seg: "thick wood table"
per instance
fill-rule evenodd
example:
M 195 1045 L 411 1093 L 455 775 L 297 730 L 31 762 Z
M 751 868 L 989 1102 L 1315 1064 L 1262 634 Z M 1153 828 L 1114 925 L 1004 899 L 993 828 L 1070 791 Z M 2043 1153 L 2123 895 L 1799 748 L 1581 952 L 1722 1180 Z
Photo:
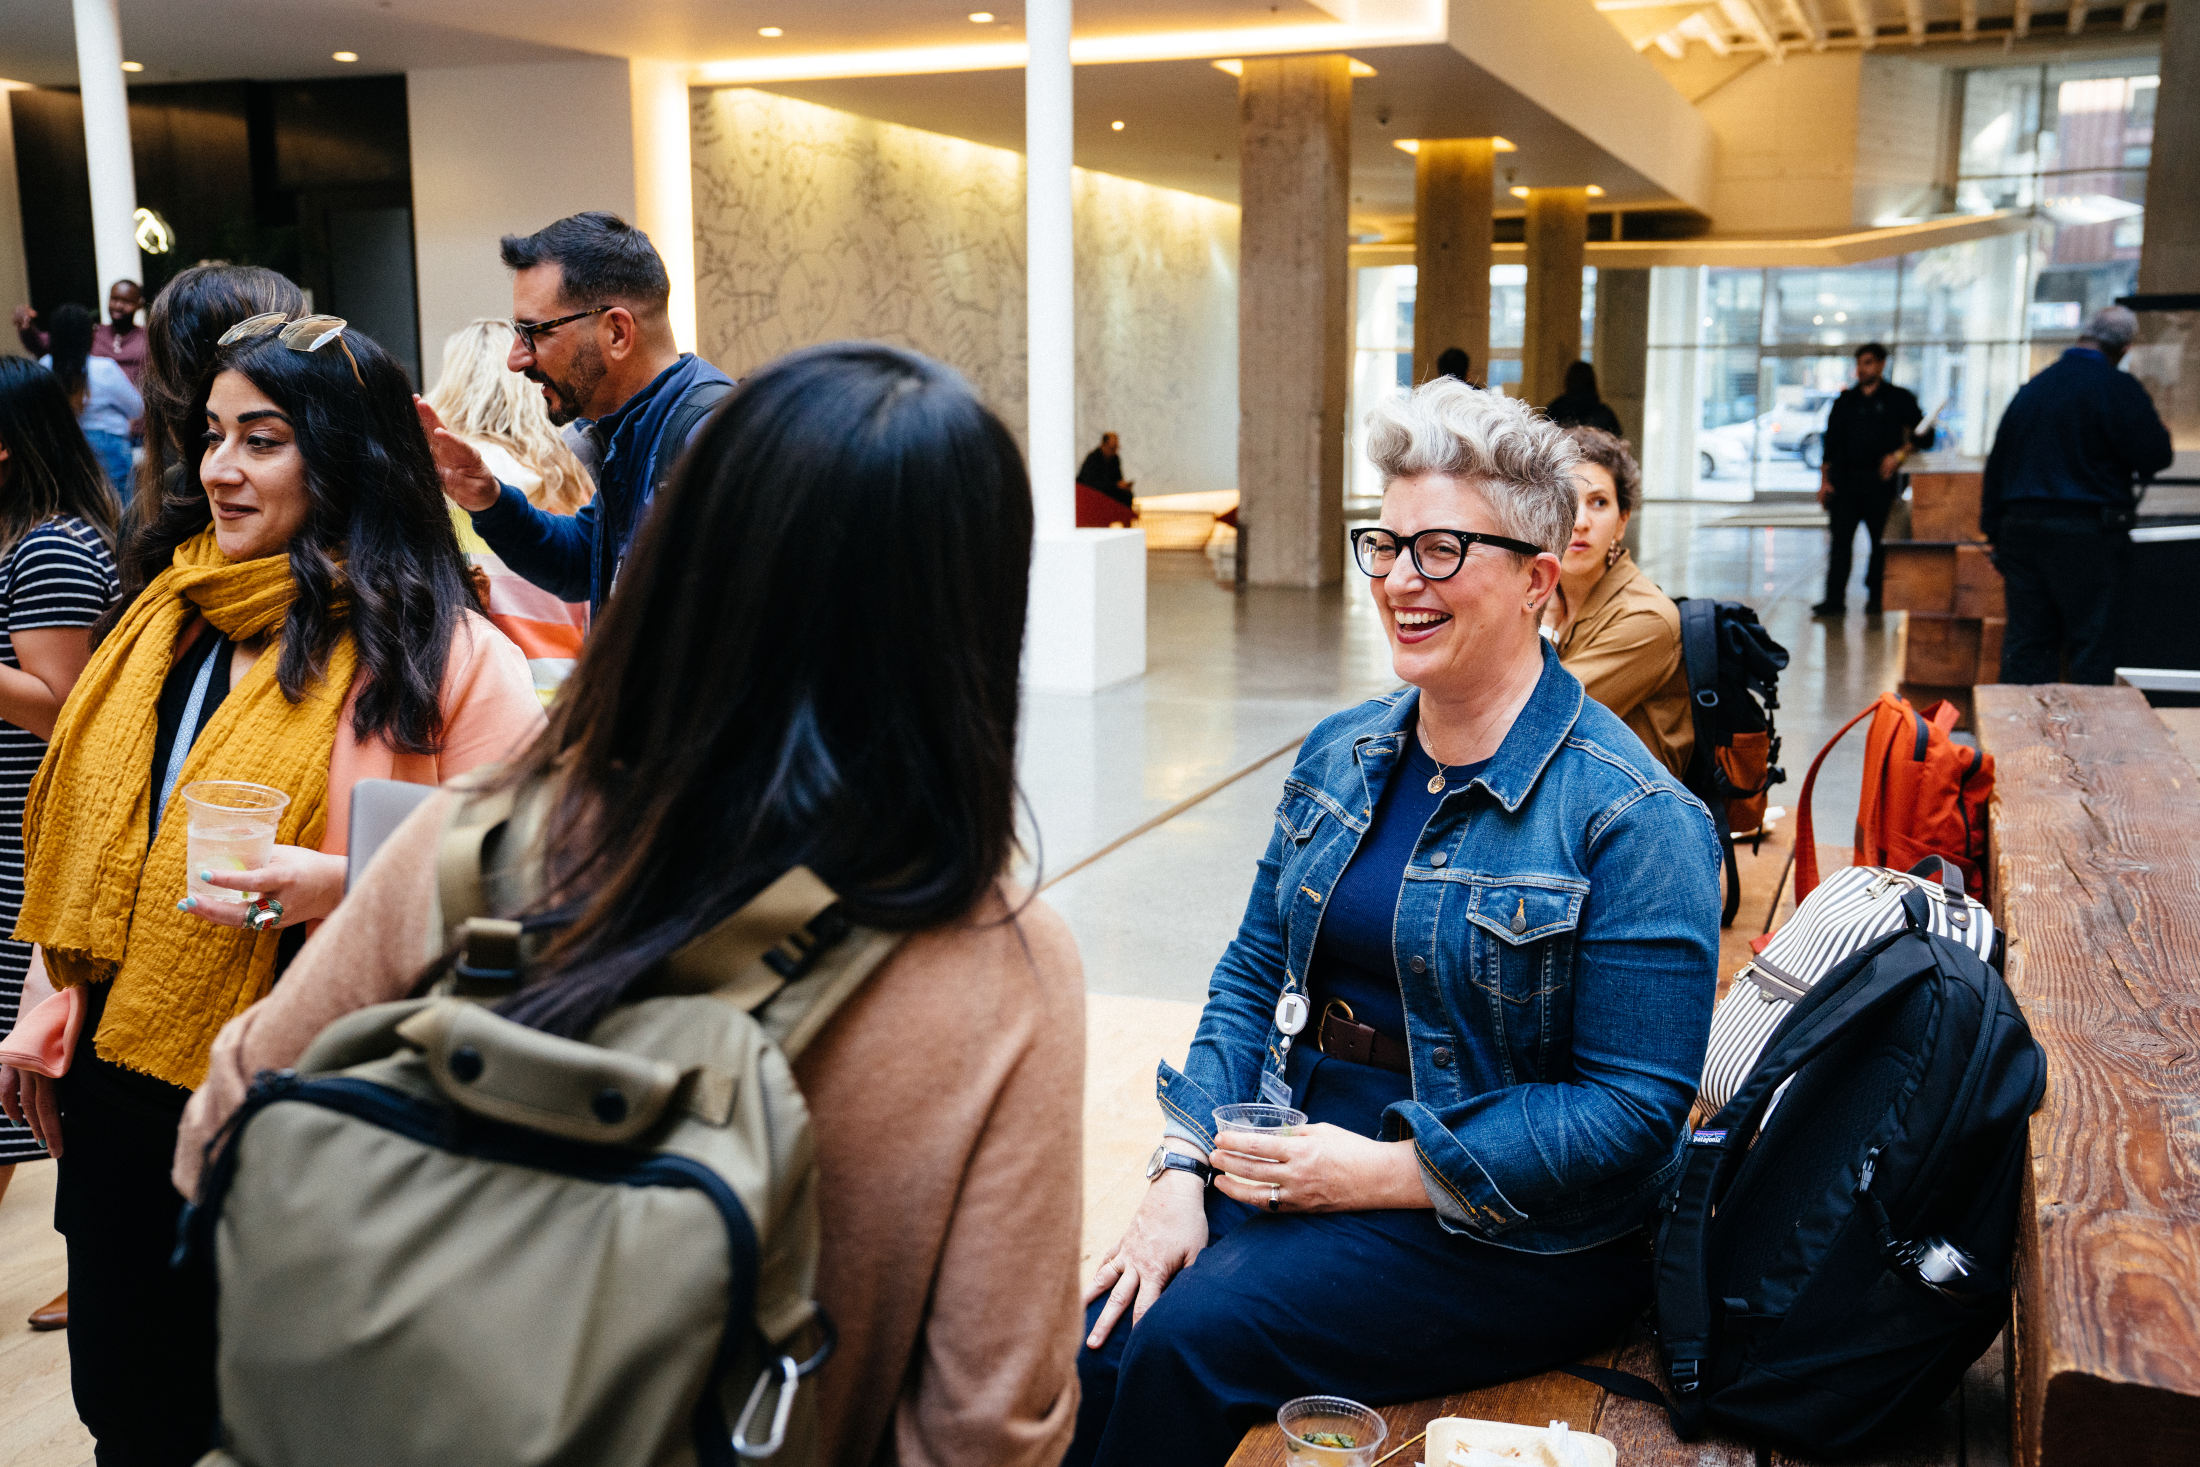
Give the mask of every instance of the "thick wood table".
M 2049 1089 L 2032 1126 L 2026 1205 L 2020 1224 L 2015 1348 L 2018 1461 L 2029 1467 L 2114 1463 L 2121 1467 L 2200 1463 L 2200 779 L 2141 695 L 2130 687 L 1995 686 L 1977 689 L 1977 736 L 1998 763 L 1991 838 L 2001 919 L 2010 937 L 2009 979 L 2049 1060 Z

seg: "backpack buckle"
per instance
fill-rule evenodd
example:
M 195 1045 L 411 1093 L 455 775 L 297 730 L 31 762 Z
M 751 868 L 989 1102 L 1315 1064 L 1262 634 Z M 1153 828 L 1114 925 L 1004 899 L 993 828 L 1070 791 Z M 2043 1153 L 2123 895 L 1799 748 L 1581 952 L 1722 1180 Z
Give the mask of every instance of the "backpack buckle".
M 1700 1386 L 1701 1361 L 1694 1359 L 1677 1359 L 1669 1362 L 1667 1374 L 1675 1395 L 1682 1396 L 1693 1394 Z
M 853 926 L 836 904 L 819 913 L 806 926 L 791 933 L 780 943 L 762 954 L 762 961 L 787 982 L 792 983 L 807 975 L 826 951 L 847 936 Z
M 454 971 L 460 978 L 472 981 L 509 984 L 518 983 L 522 968 L 521 945 L 523 926 L 517 919 L 469 918 L 461 927 Z

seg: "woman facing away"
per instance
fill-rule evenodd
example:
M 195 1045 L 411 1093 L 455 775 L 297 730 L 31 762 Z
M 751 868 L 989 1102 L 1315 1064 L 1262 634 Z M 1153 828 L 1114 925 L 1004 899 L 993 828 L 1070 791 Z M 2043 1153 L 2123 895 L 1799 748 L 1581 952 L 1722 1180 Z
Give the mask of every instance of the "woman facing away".
M 1043 904 L 1009 887 L 1019 675 L 1032 530 L 1028 480 L 1011 436 L 951 370 L 892 347 L 844 343 L 793 355 L 747 379 L 703 429 L 666 490 L 543 734 L 506 775 L 515 784 L 552 786 L 554 812 L 522 867 L 545 894 L 528 908 L 572 914 L 504 1013 L 557 1034 L 583 1034 L 661 959 L 719 922 L 792 865 L 805 864 L 837 892 L 855 923 L 909 934 L 793 1066 L 813 1119 L 823 1233 L 817 1300 L 838 1324 L 838 1349 L 817 1375 L 824 1463 L 957 1462 L 1054 1467 L 1073 1427 L 1083 1045 L 1081 970 L 1067 929 Z M 176 1152 L 177 1186 L 194 1189 L 205 1152 L 259 1070 L 290 1065 L 332 1019 L 406 994 L 443 939 L 434 915 L 437 840 L 458 801 L 438 795 L 398 829 L 274 993 L 223 1032 Z
M 1675 778 L 1685 778 L 1695 741 L 1679 609 L 1636 564 L 1622 542 L 1626 528 L 1640 501 L 1642 475 L 1628 443 L 1592 426 L 1567 430 L 1578 456 L 1571 473 L 1578 501 L 1572 531 L 1562 558 L 1559 588 L 1546 608 L 1543 621 L 1566 669 L 1579 679 L 1590 697 L 1617 714 Z
M 146 365 L 140 381 L 145 408 L 144 456 L 134 501 L 156 513 L 178 487 L 187 463 L 200 457 L 205 424 L 198 396 L 218 352 L 221 335 L 237 323 L 266 312 L 294 316 L 305 313 L 304 294 L 296 284 L 276 271 L 256 266 L 205 263 L 182 270 L 158 291 L 147 311 Z
M 116 493 L 126 502 L 129 496 L 132 470 L 131 425 L 143 411 L 143 398 L 119 364 L 108 358 L 91 355 L 95 326 L 91 310 L 71 302 L 56 309 L 51 318 L 47 354 L 41 362 L 55 372 L 74 405 L 79 426 Z
M 520 489 L 534 507 L 553 514 L 572 515 L 594 496 L 594 485 L 585 467 L 560 436 L 535 385 L 505 365 L 513 334 L 510 321 L 482 317 L 446 338 L 441 376 L 427 400 L 448 430 L 476 449 L 499 480 Z M 454 501 L 449 505 L 455 531 L 470 564 L 487 577 L 489 618 L 527 653 L 541 699 L 547 704 L 570 672 L 588 627 L 586 603 L 566 603 L 509 570 L 472 527 L 471 517 Z
M 21 357 L 0 357 L 0 930 L 12 934 L 22 897 L 21 815 L 25 796 L 63 703 L 90 655 L 90 630 L 117 593 L 117 578 L 112 549 L 121 506 L 78 426 L 67 395 L 55 374 Z M 0 938 L 0 1035 L 15 1027 L 34 953 L 29 943 Z M 0 1117 L 0 1195 L 4 1195 L 17 1163 L 44 1159 L 47 1153 L 29 1125 Z M 34 1315 L 34 1327 L 43 1327 L 55 1304 Z
M 1298 1394 L 1333 1393 L 1383 1405 L 1546 1370 L 1613 1338 L 1648 1299 L 1647 1220 L 1675 1171 L 1712 1014 L 1719 921 L 1718 855 L 1709 816 L 1565 670 L 1537 632 L 1575 509 L 1572 444 L 1524 405 L 1441 377 L 1369 414 L 1369 451 L 1386 484 L 1380 519 L 1351 537 L 1405 689 L 1330 717 L 1307 738 L 1288 777 L 1239 932 L 1219 961 L 1185 1067 L 1157 1077 L 1165 1127 L 1138 1213 L 1091 1283 L 1080 1420 L 1068 1464 L 1217 1467 L 1246 1429 Z M 1218 1127 L 1217 1107 L 1261 1100 L 1298 1106 L 1310 1122 L 1290 1135 Z
M 508 755 L 538 732 L 543 718 L 518 651 L 479 616 L 402 369 L 380 348 L 325 315 L 287 324 L 278 314 L 233 327 L 197 397 L 202 447 L 154 512 L 139 514 L 122 552 L 122 601 L 59 717 L 24 813 L 26 896 L 15 936 L 41 945 L 56 984 L 84 992 L 82 1035 L 61 1081 L 0 1068 L 0 1097 L 9 1113 L 60 1119 L 41 1136 L 60 1162 L 55 1224 L 68 1240 L 72 1392 L 103 1463 L 190 1464 L 210 1446 L 215 1423 L 211 1278 L 169 1266 L 182 1199 L 168 1179 L 180 1121 L 222 1026 L 267 992 L 314 920 L 329 915 L 342 895 L 350 787 L 365 776 L 433 783 Z M 186 894 L 187 823 L 176 791 L 206 779 L 248 780 L 288 794 L 270 861 L 254 870 L 191 872 L 201 887 L 240 892 L 236 901 Z

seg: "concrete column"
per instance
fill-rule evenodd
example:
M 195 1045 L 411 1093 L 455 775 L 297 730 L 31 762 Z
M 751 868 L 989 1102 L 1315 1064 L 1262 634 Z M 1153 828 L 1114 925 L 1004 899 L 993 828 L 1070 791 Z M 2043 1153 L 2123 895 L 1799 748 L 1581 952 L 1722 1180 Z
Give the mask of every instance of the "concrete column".
M 697 349 L 696 267 L 691 148 L 691 123 L 686 66 L 676 63 L 633 59 L 629 64 L 633 127 L 635 222 L 652 240 L 666 266 L 670 282 L 668 314 L 676 342 L 683 352 Z
M 118 0 L 72 0 L 91 199 L 100 315 L 107 290 L 119 279 L 142 280 L 142 262 L 135 238 L 134 213 L 137 205 L 119 27 Z
M 1601 395 L 1617 416 L 1641 463 L 1644 452 L 1650 304 L 1650 271 L 1646 269 L 1599 269 L 1592 358 L 1598 375 Z M 1639 552 L 1645 512 L 1639 508 L 1630 522 L 1624 538 L 1629 551 Z
M 1140 675 L 1145 669 L 1145 545 L 1140 529 L 1076 529 L 1074 483 L 1079 459 L 1076 438 L 1073 195 L 1073 71 L 1071 57 L 1071 0 L 1027 0 L 1024 10 L 1027 41 L 1026 100 L 1028 457 L 1034 498 L 1035 525 L 1024 667 L 1026 686 L 1035 691 L 1087 694 Z
M 1312 587 L 1339 581 L 1343 564 L 1342 499 L 1348 394 L 1347 243 L 1350 85 L 1348 57 L 1323 55 L 1246 59 L 1240 82 L 1239 478 L 1241 579 L 1252 585 Z
M 2137 287 L 2141 293 L 2184 293 L 2200 291 L 2200 5 L 2184 0 L 2165 6 L 2153 140 L 2145 194 L 2146 212 Z
M 1585 263 L 1588 193 L 1586 187 L 1529 189 L 1526 199 L 1525 234 L 1527 274 L 1523 358 L 1523 397 L 1540 407 L 1560 394 L 1566 368 L 1581 356 L 1582 271 Z
M 18 188 L 10 185 L 17 177 L 10 94 L 23 84 L 0 80 L 0 301 L 28 303 L 31 299 L 28 278 L 27 259 Z
M 1453 345 L 1469 353 L 1478 380 L 1486 380 L 1489 348 L 1494 138 L 1422 139 L 1416 157 L 1416 280 L 1413 381 L 1426 382 L 1436 374 L 1438 356 Z

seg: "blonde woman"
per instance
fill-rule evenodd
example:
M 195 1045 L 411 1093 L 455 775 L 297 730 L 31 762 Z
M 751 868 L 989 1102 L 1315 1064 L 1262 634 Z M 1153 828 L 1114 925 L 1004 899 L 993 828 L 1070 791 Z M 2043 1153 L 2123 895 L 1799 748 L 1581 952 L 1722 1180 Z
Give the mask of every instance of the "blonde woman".
M 562 439 L 533 383 L 505 366 L 513 328 L 499 318 L 479 318 L 446 338 L 441 375 L 427 399 L 447 428 L 480 452 L 493 475 L 520 490 L 533 506 L 548 513 L 571 515 L 592 499 L 595 487 L 585 466 Z M 586 604 L 564 602 L 512 572 L 473 530 L 469 515 L 453 504 L 450 516 L 468 562 L 486 577 L 488 617 L 526 652 L 540 700 L 547 704 L 572 668 L 588 625 Z

